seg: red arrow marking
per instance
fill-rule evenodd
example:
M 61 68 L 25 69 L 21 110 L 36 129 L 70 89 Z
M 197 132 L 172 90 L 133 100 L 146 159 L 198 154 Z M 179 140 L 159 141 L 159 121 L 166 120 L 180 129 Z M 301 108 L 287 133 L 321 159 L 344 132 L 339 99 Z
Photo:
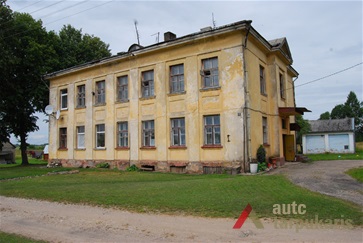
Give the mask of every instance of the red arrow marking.
M 240 229 L 249 215 L 252 210 L 252 208 L 250 204 L 248 204 L 244 210 L 242 212 L 240 216 L 233 227 L 233 229 Z

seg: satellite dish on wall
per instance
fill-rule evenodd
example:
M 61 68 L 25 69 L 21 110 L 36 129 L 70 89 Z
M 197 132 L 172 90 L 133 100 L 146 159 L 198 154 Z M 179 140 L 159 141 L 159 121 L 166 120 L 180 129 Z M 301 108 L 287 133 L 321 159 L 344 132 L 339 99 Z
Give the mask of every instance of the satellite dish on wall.
M 60 111 L 58 109 L 55 116 L 57 120 L 60 118 Z
M 52 105 L 47 105 L 45 108 L 45 113 L 49 115 L 53 114 L 53 111 L 54 109 Z

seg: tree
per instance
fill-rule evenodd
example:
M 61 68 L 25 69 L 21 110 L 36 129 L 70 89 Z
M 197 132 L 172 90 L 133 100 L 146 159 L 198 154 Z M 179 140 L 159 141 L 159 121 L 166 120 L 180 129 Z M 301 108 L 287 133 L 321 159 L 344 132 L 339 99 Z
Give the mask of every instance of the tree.
M 0 76 L 2 84 L 0 91 L 0 142 L 6 141 L 11 133 L 20 139 L 20 145 L 22 157 L 22 165 L 29 165 L 26 153 L 27 145 L 26 141 L 29 132 L 38 130 L 36 123 L 38 117 L 34 116 L 35 112 L 42 112 L 44 108 L 48 103 L 49 90 L 45 80 L 42 79 L 43 75 L 66 67 L 71 66 L 103 57 L 111 55 L 107 45 L 102 42 L 99 38 L 91 36 L 82 36 L 81 32 L 76 30 L 70 34 L 65 33 L 63 38 L 52 32 L 48 32 L 43 28 L 41 20 L 35 21 L 30 14 L 13 12 L 6 4 L 6 0 L 0 0 Z M 76 42 L 65 43 L 65 37 L 72 38 L 80 34 L 81 42 Z M 76 46 L 77 51 L 72 52 L 72 45 Z M 69 29 L 75 29 L 69 25 Z M 91 53 L 85 53 L 83 50 Z
M 363 139 L 363 102 L 359 102 L 359 101 L 356 95 L 352 90 L 348 95 L 345 103 L 336 105 L 332 110 L 328 119 L 337 119 L 350 118 L 354 118 L 355 123 L 355 127 L 356 141 L 362 141 Z M 320 115 L 320 120 L 327 117 L 328 112 L 324 113 Z
M 329 120 L 330 118 L 330 112 L 326 111 L 327 112 L 322 113 L 320 116 L 319 120 Z
M 302 115 L 297 115 L 296 118 L 296 122 L 299 126 L 300 128 L 301 129 L 297 132 L 296 137 L 297 144 L 302 144 L 302 136 L 307 133 L 310 132 L 311 128 L 309 123 L 308 120 L 305 120 Z

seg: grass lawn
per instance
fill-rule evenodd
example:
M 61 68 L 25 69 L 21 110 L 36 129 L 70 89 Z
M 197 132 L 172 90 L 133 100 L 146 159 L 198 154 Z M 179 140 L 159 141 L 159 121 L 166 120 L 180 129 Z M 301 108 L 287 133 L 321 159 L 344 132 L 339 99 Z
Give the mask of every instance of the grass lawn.
M 363 167 L 358 167 L 360 168 L 354 168 L 347 171 L 346 173 L 357 180 L 361 182 L 363 182 Z
M 59 175 L 25 178 L 19 180 L 1 181 L 0 194 L 6 196 L 41 199 L 51 201 L 76 203 L 114 207 L 131 211 L 142 212 L 158 212 L 172 214 L 181 214 L 214 217 L 222 217 L 237 218 L 249 202 L 258 217 L 276 218 L 272 212 L 274 204 L 305 204 L 307 213 L 303 215 L 279 215 L 285 218 L 313 219 L 317 214 L 320 219 L 341 219 L 343 214 L 345 219 L 351 219 L 355 225 L 362 225 L 363 214 L 358 206 L 344 201 L 312 192 L 294 185 L 283 176 L 279 175 L 263 176 L 195 175 L 188 175 L 139 172 L 121 172 L 116 170 L 94 169 L 83 169 L 77 174 Z M 6 174 L 15 169 L 10 167 L 1 167 L 0 175 Z M 22 167 L 25 171 L 33 169 L 30 167 Z
M 307 157 L 313 161 L 332 160 L 363 160 L 363 148 L 360 148 L 360 146 L 357 146 L 356 149 L 356 153 L 352 154 L 343 154 L 345 153 L 337 154 L 333 153 L 315 154 L 308 154 Z
M 21 236 L 15 234 L 5 233 L 0 231 L 0 242 L 13 243 L 44 243 L 47 241 L 40 241 L 31 239 Z

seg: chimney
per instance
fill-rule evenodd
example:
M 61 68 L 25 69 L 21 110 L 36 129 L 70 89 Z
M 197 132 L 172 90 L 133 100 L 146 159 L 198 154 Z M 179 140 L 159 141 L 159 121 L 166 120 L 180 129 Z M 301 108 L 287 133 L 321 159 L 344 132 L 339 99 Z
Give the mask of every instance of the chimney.
M 176 34 L 173 33 L 169 31 L 170 32 L 165 32 L 164 35 L 164 41 L 168 41 L 176 39 Z

